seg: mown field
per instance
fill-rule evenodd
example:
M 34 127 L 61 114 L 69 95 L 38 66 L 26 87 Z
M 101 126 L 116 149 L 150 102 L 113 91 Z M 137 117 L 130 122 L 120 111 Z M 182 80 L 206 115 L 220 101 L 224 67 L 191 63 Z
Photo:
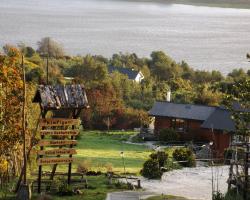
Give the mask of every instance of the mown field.
M 131 132 L 113 131 L 108 133 L 99 131 L 83 131 L 80 136 L 77 146 L 75 147 L 77 151 L 77 155 L 75 155 L 76 161 L 73 165 L 73 170 L 74 172 L 77 168 L 78 163 L 80 163 L 84 160 L 88 160 L 91 165 L 91 170 L 98 171 L 106 172 L 106 166 L 113 166 L 114 173 L 124 173 L 123 164 L 121 155 L 121 151 L 124 152 L 125 169 L 127 173 L 138 174 L 143 164 L 148 157 L 151 152 L 151 150 L 146 147 L 142 145 L 127 144 L 123 143 L 132 135 L 136 133 L 132 131 Z M 57 169 L 60 171 L 65 171 L 67 166 L 61 166 Z
M 141 168 L 144 162 L 148 157 L 151 152 L 151 150 L 144 146 L 140 145 L 127 144 L 125 143 L 131 135 L 135 134 L 135 132 L 113 131 L 108 133 L 99 131 L 82 131 L 80 137 L 79 137 L 77 146 L 75 147 L 77 151 L 77 155 L 75 155 L 76 161 L 73 165 L 73 171 L 74 173 L 77 169 L 78 164 L 87 159 L 90 164 L 90 170 L 97 171 L 101 171 L 105 173 L 107 170 L 106 166 L 112 166 L 114 172 L 121 174 L 124 172 L 122 158 L 120 154 L 122 150 L 124 153 L 124 157 L 126 172 L 132 174 L 138 175 Z M 107 185 L 108 179 L 103 175 L 95 177 L 88 177 L 88 182 L 90 186 L 90 189 L 82 190 L 84 194 L 75 196 L 62 196 L 64 197 L 56 196 L 51 197 L 56 200 L 62 199 L 69 200 L 76 200 L 80 199 L 91 200 L 101 200 L 105 199 L 107 193 L 110 192 L 125 189 L 127 188 L 118 188 L 114 186 Z M 4 195 L 4 193 L 7 194 L 6 200 L 9 196 L 10 198 L 15 199 L 13 194 L 9 193 L 8 189 L 4 192 L 0 190 L 0 200 Z M 58 171 L 63 172 L 67 172 L 67 165 L 62 165 L 58 167 Z M 37 172 L 38 168 L 37 166 L 33 166 L 31 172 Z M 42 169 L 45 171 L 50 171 L 52 167 L 47 166 Z M 29 175 L 29 180 L 36 179 L 37 177 Z M 37 199 L 37 194 L 33 194 L 33 199 Z

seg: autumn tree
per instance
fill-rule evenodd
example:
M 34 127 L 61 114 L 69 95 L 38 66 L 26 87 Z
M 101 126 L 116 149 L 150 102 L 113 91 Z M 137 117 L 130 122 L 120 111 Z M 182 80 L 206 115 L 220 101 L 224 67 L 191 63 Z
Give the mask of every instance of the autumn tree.
M 195 91 L 194 86 L 190 80 L 186 80 L 181 78 L 175 78 L 177 79 L 172 79 L 169 83 L 171 89 L 172 95 L 172 97 L 171 97 L 174 102 L 185 103 L 193 103 L 193 100 L 194 102 L 196 92 Z
M 129 68 L 140 71 L 146 64 L 147 62 L 147 59 L 143 58 L 139 58 L 135 53 L 128 54 L 130 53 L 122 54 L 124 53 L 121 53 L 117 54 L 113 54 L 113 55 L 109 62 L 109 65 L 119 67 L 124 67 Z
M 152 52 L 151 56 L 150 67 L 151 70 L 153 75 L 159 80 L 168 80 L 172 78 L 175 78 L 180 76 L 182 72 L 182 68 L 178 65 L 176 64 L 174 60 L 163 52 L 161 51 L 154 51 L 156 52 Z
M 92 88 L 87 91 L 88 97 L 88 99 L 90 103 L 90 107 L 89 112 L 84 113 L 82 117 L 85 124 L 91 126 L 89 127 L 94 126 L 97 128 L 101 128 L 104 126 L 106 126 L 108 130 L 115 122 L 116 113 L 124 108 L 122 100 L 115 91 L 112 85 L 108 83 L 105 83 L 105 84 L 97 86 Z
M 227 102 L 232 111 L 233 115 L 233 120 L 235 121 L 236 127 L 236 133 L 245 137 L 250 137 L 250 131 L 249 129 L 250 123 L 250 77 L 243 79 L 235 83 L 233 87 L 230 91 L 226 97 L 227 97 Z
M 22 159 L 21 146 L 22 142 L 21 131 L 22 106 L 23 98 L 22 90 L 23 86 L 22 77 L 22 70 L 20 66 L 20 62 L 21 58 L 18 50 L 10 46 L 5 46 L 4 50 L 5 54 L 0 54 L 0 142 L 0 148 L 1 156 L 5 158 L 8 161 L 9 165 L 13 170 L 13 174 L 17 174 L 21 166 L 19 166 L 18 160 Z
M 46 57 L 59 58 L 64 56 L 65 55 L 64 51 L 63 46 L 49 37 L 44 37 L 46 38 L 42 38 L 39 42 L 38 40 L 38 47 L 37 52 L 42 56 Z
M 220 106 L 223 98 L 223 93 L 219 92 L 221 91 L 213 90 L 210 86 L 210 85 L 205 84 L 203 85 L 199 85 L 201 86 L 197 87 L 196 92 L 197 94 L 194 100 L 194 103 L 199 104 L 207 105 L 212 106 Z
M 228 78 L 232 79 L 234 81 L 240 81 L 242 79 L 246 78 L 248 76 L 246 72 L 241 68 L 237 69 L 233 69 L 232 72 L 231 72 L 228 74 Z

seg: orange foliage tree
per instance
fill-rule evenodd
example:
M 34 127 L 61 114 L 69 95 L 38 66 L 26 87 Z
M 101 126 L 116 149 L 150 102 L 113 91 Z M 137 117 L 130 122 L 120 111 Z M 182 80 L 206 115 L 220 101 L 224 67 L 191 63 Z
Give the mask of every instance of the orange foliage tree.
M 144 111 L 126 107 L 126 106 L 119 93 L 115 89 L 112 84 L 107 82 L 94 88 L 94 87 L 87 91 L 87 94 L 90 105 L 90 109 L 83 112 L 82 117 L 84 124 L 85 128 L 104 129 L 110 129 L 108 128 L 117 129 L 131 129 L 135 127 L 139 127 L 145 124 L 149 124 L 149 119 L 148 114 Z
M 4 159 L 8 161 L 10 168 L 12 167 L 15 176 L 18 172 L 22 164 L 21 147 L 22 142 L 21 127 L 23 94 L 22 91 L 23 86 L 22 75 L 22 70 L 20 64 L 21 57 L 18 50 L 10 46 L 6 46 L 4 50 L 5 50 L 5 54 L 0 54 L 0 149 L 1 155 Z

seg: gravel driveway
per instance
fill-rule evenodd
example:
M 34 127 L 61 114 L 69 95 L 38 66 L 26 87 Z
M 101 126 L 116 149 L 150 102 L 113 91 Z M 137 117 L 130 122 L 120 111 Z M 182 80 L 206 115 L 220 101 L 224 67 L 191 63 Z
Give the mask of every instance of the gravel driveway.
M 214 182 L 214 187 L 224 193 L 227 191 L 227 181 L 229 170 L 229 166 L 221 166 L 219 167 L 213 167 L 213 169 L 210 167 L 183 168 L 183 169 L 164 173 L 161 180 L 150 180 L 143 178 L 141 179 L 142 186 L 146 191 L 160 194 L 164 194 L 180 196 L 191 199 L 212 200 L 211 190 L 212 192 L 212 172 L 213 170 Z

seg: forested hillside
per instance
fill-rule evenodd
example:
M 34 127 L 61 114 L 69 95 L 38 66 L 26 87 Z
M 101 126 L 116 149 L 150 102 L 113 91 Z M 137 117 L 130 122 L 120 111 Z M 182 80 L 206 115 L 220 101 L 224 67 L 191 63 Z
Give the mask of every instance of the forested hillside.
M 90 108 L 83 113 L 82 117 L 85 128 L 104 129 L 110 128 L 117 129 L 127 129 L 141 126 L 149 123 L 147 112 L 156 100 L 166 100 L 166 95 L 169 90 L 172 94 L 171 97 L 173 102 L 202 104 L 216 106 L 224 104 L 224 97 L 231 92 L 234 84 L 250 77 L 250 69 L 246 72 L 240 68 L 234 70 L 225 77 L 218 71 L 205 71 L 195 70 L 184 61 L 178 63 L 165 53 L 161 51 L 156 51 L 152 52 L 150 58 L 140 58 L 134 53 L 119 53 L 115 54 L 110 58 L 106 58 L 100 55 L 70 56 L 67 55 L 61 45 L 49 38 L 43 38 L 38 44 L 38 49 L 23 45 L 19 46 L 25 57 L 24 62 L 26 69 L 26 76 L 29 88 L 32 88 L 28 92 L 31 98 L 33 96 L 37 84 L 46 84 L 47 60 L 48 64 L 49 84 L 81 83 L 85 86 L 90 104 Z M 108 66 L 112 66 L 128 68 L 142 72 L 144 76 L 144 80 L 140 83 L 130 80 L 123 74 L 116 72 L 110 74 L 108 71 Z M 3 48 L 6 55 L 8 55 L 11 49 L 11 45 L 7 45 Z

